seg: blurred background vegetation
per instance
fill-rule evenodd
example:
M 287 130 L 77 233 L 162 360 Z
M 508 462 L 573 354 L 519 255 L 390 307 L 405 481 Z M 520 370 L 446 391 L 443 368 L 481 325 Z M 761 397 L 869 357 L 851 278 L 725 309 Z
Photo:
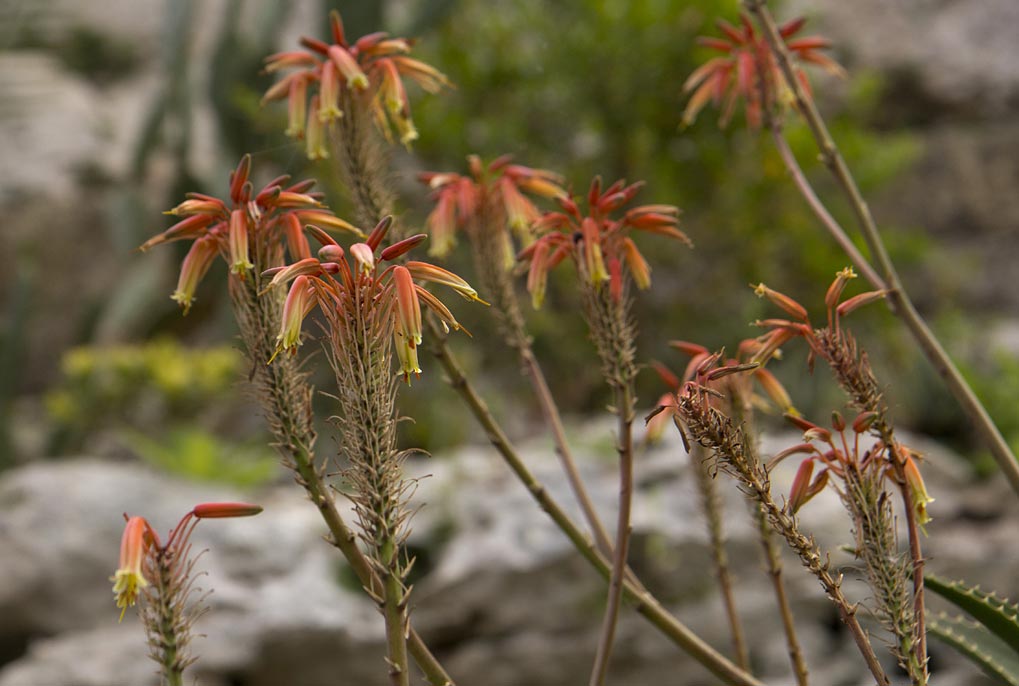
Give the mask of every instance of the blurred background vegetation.
M 679 204 L 694 251 L 649 235 L 639 240 L 653 267 L 653 289 L 637 298 L 641 356 L 681 368 L 686 363 L 665 344 L 675 338 L 730 348 L 755 332 L 747 323 L 771 311 L 746 286 L 761 280 L 820 311 L 824 289 L 845 260 L 808 213 L 766 137 L 746 130 L 739 118 L 723 130 L 709 107 L 690 128 L 680 128 L 683 79 L 710 54 L 695 44 L 695 35 L 712 34 L 715 16 L 737 19 L 737 0 L 526 0 L 495 4 L 481 0 L 421 0 L 297 2 L 167 0 L 155 3 L 161 41 L 131 41 L 131 36 L 69 22 L 55 31 L 47 13 L 61 3 L 0 3 L 0 10 L 18 14 L 2 35 L 4 53 L 46 53 L 69 75 L 101 93 L 121 94 L 141 72 L 152 76 L 134 95 L 136 113 L 115 165 L 96 160 L 73 167 L 74 190 L 63 211 L 23 200 L 46 196 L 34 188 L 3 197 L 12 228 L 0 241 L 7 266 L 0 281 L 0 467 L 39 457 L 87 453 L 139 458 L 200 477 L 253 484 L 274 474 L 260 424 L 239 383 L 247 374 L 231 347 L 234 331 L 219 263 L 205 280 L 191 314 L 183 319 L 169 298 L 184 249 L 180 244 L 143 256 L 133 249 L 170 222 L 159 214 L 189 190 L 223 194 L 228 171 L 244 152 L 253 152 L 259 179 L 286 173 L 322 178 L 332 205 L 342 217 L 345 198 L 326 164 L 309 164 L 298 147 L 283 137 L 283 109 L 257 104 L 270 78 L 259 73 L 262 56 L 289 47 L 300 33 L 325 33 L 328 8 L 338 7 L 352 36 L 380 29 L 419 38 L 416 55 L 447 72 L 457 88 L 438 96 L 411 93 L 420 139 L 412 153 L 394 153 L 405 222 L 419 225 L 429 210 L 426 194 L 413 178 L 419 170 L 465 170 L 465 156 L 513 153 L 520 163 L 560 171 L 580 191 L 594 175 L 648 181 L 639 201 Z M 1019 424 L 1012 409 L 1019 390 L 1019 361 L 977 343 L 976 327 L 948 303 L 953 282 L 931 277 L 928 267 L 952 262 L 918 225 L 886 225 L 888 245 L 909 282 L 920 285 L 920 301 L 1017 443 Z M 815 80 L 821 103 L 866 194 L 879 194 L 916 162 L 924 147 L 914 131 L 886 128 L 882 112 L 894 95 L 884 74 L 853 70 L 849 81 Z M 950 439 L 981 463 L 957 409 L 891 317 L 878 306 L 853 318 L 902 424 Z M 536 348 L 566 413 L 598 413 L 607 401 L 567 267 L 554 276 L 545 310 L 529 313 Z M 500 416 L 517 432 L 540 420 L 514 360 L 479 307 L 455 311 L 476 336 L 454 341 Z M 454 396 L 444 390 L 438 368 L 424 360 L 425 376 L 403 395 L 407 443 L 435 450 L 469 439 L 472 431 Z M 800 353 L 775 368 L 806 413 L 823 417 L 840 399 L 825 374 L 807 377 Z M 852 222 L 817 162 L 807 130 L 790 126 L 792 144 L 836 216 Z M 662 390 L 652 372 L 641 377 L 640 399 L 649 408 Z M 467 276 L 471 265 L 462 247 L 452 264 Z M 329 377 L 315 373 L 317 386 L 328 391 Z

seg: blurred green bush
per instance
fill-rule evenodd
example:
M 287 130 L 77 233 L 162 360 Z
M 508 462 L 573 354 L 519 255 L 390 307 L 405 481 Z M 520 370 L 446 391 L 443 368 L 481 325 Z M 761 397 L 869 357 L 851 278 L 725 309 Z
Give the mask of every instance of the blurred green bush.
M 243 486 L 260 483 L 272 477 L 277 463 L 259 423 L 253 433 L 248 425 L 251 413 L 236 393 L 244 358 L 232 347 L 188 348 L 174 340 L 162 338 L 138 345 L 84 346 L 67 351 L 62 360 L 60 383 L 47 393 L 45 401 L 52 427 L 51 456 L 83 451 L 104 452 L 107 438 L 154 466 L 195 479 L 223 481 Z

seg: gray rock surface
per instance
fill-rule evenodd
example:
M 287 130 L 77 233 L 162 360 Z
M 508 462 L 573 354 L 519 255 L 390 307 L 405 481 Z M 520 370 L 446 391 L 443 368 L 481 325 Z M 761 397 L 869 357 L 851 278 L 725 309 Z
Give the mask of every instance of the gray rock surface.
M 360 590 L 342 585 L 339 558 L 322 540 L 318 516 L 292 485 L 252 495 L 183 482 L 134 465 L 83 459 L 26 466 L 0 478 L 0 618 L 0 646 L 8 661 L 0 670 L 0 686 L 134 686 L 154 682 L 137 621 L 131 614 L 118 626 L 107 579 L 115 565 L 123 511 L 144 514 L 162 531 L 199 500 L 253 498 L 267 508 L 259 518 L 202 522 L 195 535 L 196 549 L 204 549 L 202 587 L 211 587 L 210 612 L 198 623 L 195 647 L 201 657 L 192 674 L 205 686 L 384 684 L 380 619 Z M 413 620 L 461 684 L 574 684 L 589 671 L 605 592 L 603 582 L 576 554 L 493 453 L 480 447 L 411 464 L 411 473 L 422 477 L 415 502 L 422 505 L 411 542 L 422 558 L 424 576 L 416 584 Z M 641 454 L 632 566 L 667 605 L 713 644 L 726 651 L 728 640 L 712 579 L 694 487 L 676 440 Z M 935 570 L 1019 596 L 1013 572 L 1019 560 L 1012 538 L 1017 509 L 1002 483 L 966 485 L 963 473 L 948 452 L 910 437 L 907 441 L 930 454 L 925 471 L 936 499 L 927 550 Z M 746 626 L 756 672 L 770 684 L 790 683 L 784 647 L 742 498 L 722 475 L 719 479 L 728 512 L 726 525 L 741 614 Z M 787 581 L 816 683 L 867 684 L 859 659 L 814 580 L 786 556 Z M 611 677 L 616 684 L 708 684 L 706 673 L 633 613 L 624 610 Z M 615 472 L 604 448 L 611 445 L 611 423 L 595 422 L 576 431 L 588 444 L 580 455 L 596 503 L 608 522 L 614 516 Z M 845 571 L 848 590 L 863 601 L 850 558 L 837 547 L 850 539 L 837 500 L 826 493 L 802 510 L 801 519 Z M 555 497 L 566 503 L 569 494 L 549 445 L 540 440 L 524 446 L 524 454 Z M 931 646 L 942 683 L 977 683 L 971 669 L 935 642 Z M 785 465 L 775 473 L 775 492 L 786 493 L 793 469 Z M 798 440 L 795 435 L 766 438 L 766 453 Z

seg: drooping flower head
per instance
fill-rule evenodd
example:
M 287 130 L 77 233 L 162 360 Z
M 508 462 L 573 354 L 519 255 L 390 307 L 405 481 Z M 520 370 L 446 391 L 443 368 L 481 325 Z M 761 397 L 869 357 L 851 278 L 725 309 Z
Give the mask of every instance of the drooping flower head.
M 482 224 L 478 230 L 503 233 L 506 226 L 513 231 L 524 246 L 528 245 L 534 240 L 530 229 L 542 214 L 526 194 L 552 199 L 568 198 L 561 177 L 553 172 L 512 164 L 512 155 L 503 155 L 485 167 L 478 156 L 468 156 L 470 175 L 462 175 L 451 172 L 427 172 L 419 174 L 419 180 L 430 187 L 435 206 L 425 222 L 431 238 L 430 255 L 444 257 L 455 244 L 455 232 L 465 229 L 472 220 Z M 508 252 L 510 267 L 515 260 L 515 251 Z M 506 246 L 513 247 L 506 239 Z
M 692 94 L 683 115 L 685 125 L 692 124 L 698 113 L 709 101 L 721 109 L 720 125 L 724 126 L 730 121 L 740 100 L 744 100 L 747 122 L 753 128 L 759 128 L 762 122 L 763 107 L 788 104 L 790 96 L 775 58 L 764 37 L 758 34 L 748 16 L 743 13 L 739 27 L 734 26 L 723 20 L 718 20 L 717 25 L 724 37 L 700 37 L 697 43 L 724 54 L 709 60 L 694 71 L 684 83 L 683 91 Z M 827 40 L 818 36 L 792 38 L 804 27 L 805 19 L 797 18 L 780 27 L 779 32 L 796 63 L 796 75 L 809 94 L 809 84 L 802 64 L 815 64 L 834 76 L 844 77 L 843 68 L 820 51 L 831 46 Z M 762 94 L 767 98 L 769 102 L 762 102 Z
M 154 533 L 145 518 L 135 516 L 128 519 L 122 536 L 118 569 L 110 580 L 114 582 L 113 592 L 116 597 L 116 606 L 121 609 L 120 618 L 122 620 L 128 606 L 135 605 L 140 590 L 149 585 L 143 571 L 145 555 L 154 542 Z
M 403 264 L 393 264 L 425 239 L 426 234 L 418 234 L 379 250 L 392 219 L 387 217 L 377 226 L 363 243 L 354 244 L 348 251 L 353 259 L 353 264 L 346 258 L 344 250 L 322 231 L 315 234 L 322 244 L 317 258 L 306 258 L 290 265 L 266 272 L 273 277 L 268 288 L 290 284 L 283 317 L 283 325 L 277 340 L 277 352 L 294 352 L 300 343 L 302 321 L 316 306 L 323 310 L 335 340 L 363 340 L 359 332 L 366 331 L 371 339 L 392 335 L 400 365 L 400 373 L 408 383 L 411 374 L 420 375 L 417 348 L 422 340 L 421 305 L 433 311 L 446 328 L 458 330 L 463 328 L 440 299 L 415 281 L 428 282 L 446 286 L 467 300 L 482 302 L 473 288 L 460 277 L 440 267 L 425 262 L 408 261 Z
M 111 580 L 122 620 L 127 607 L 136 603 L 140 593 L 139 614 L 149 638 L 150 657 L 159 664 L 164 683 L 183 683 L 182 673 L 195 659 L 189 652 L 192 624 L 202 612 L 202 597 L 194 597 L 194 566 L 197 556 L 192 554 L 190 538 L 199 519 L 253 516 L 263 511 L 260 506 L 236 502 L 200 503 L 183 516 L 162 542 L 144 517 L 125 515 L 126 524 L 122 539 L 119 566 Z
M 247 154 L 231 174 L 229 196 L 226 200 L 199 193 L 188 193 L 184 201 L 166 213 L 183 219 L 140 246 L 143 251 L 160 244 L 180 240 L 194 241 L 182 265 L 178 285 L 171 298 L 180 304 L 186 315 L 194 299 L 196 288 L 218 255 L 228 263 L 232 277 L 244 280 L 254 268 L 264 269 L 281 263 L 284 244 L 293 260 L 311 257 L 304 226 L 321 227 L 362 235 L 358 229 L 332 214 L 321 202 L 322 194 L 310 192 L 315 181 L 304 181 L 292 184 L 286 175 L 274 178 L 255 194 L 250 180 L 251 160 Z
M 325 129 L 343 116 L 342 103 L 346 94 L 365 99 L 381 132 L 390 140 L 394 128 L 401 142 L 407 146 L 418 137 L 412 118 L 404 81 L 409 78 L 431 94 L 451 85 L 443 74 L 429 65 L 409 56 L 413 43 L 411 39 L 393 38 L 382 32 L 371 33 L 351 42 L 347 39 L 340 14 L 334 10 L 330 15 L 332 44 L 308 37 L 300 38 L 304 50 L 280 52 L 266 57 L 266 72 L 291 71 L 265 93 L 262 103 L 286 98 L 288 102 L 288 136 L 306 139 L 308 158 L 317 159 L 330 156 L 325 138 Z
M 548 272 L 568 257 L 572 258 L 584 283 L 598 290 L 606 283 L 617 301 L 622 296 L 624 268 L 629 274 L 639 289 L 647 289 L 650 285 L 650 267 L 629 235 L 632 230 L 662 235 L 690 245 L 690 239 L 678 227 L 679 208 L 669 205 L 645 205 L 629 209 L 616 219 L 612 216 L 631 201 L 643 185 L 642 181 L 627 186 L 622 179 L 603 189 L 600 177 L 595 177 L 586 199 L 587 211 L 583 212 L 578 201 L 566 196 L 557 198 L 562 211 L 545 213 L 533 226 L 540 237 L 518 255 L 518 259 L 530 261 L 527 284 L 535 308 L 539 308 L 543 302 Z

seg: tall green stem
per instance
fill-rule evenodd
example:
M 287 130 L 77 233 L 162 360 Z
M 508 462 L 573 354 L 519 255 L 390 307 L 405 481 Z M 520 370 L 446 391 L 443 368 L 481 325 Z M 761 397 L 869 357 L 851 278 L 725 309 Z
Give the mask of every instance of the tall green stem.
M 881 271 L 888 291 L 887 300 L 891 309 L 904 323 L 925 355 L 956 398 L 1004 473 L 1015 493 L 1019 496 L 1019 464 L 1007 443 L 982 404 L 917 310 L 904 288 L 884 244 L 869 208 L 859 188 L 815 104 L 796 75 L 789 51 L 781 37 L 777 25 L 764 0 L 744 0 L 744 5 L 757 19 L 771 50 L 776 57 L 784 78 L 820 149 L 821 158 L 846 196 L 871 254 Z
M 617 449 L 619 460 L 620 484 L 616 539 L 609 579 L 608 597 L 600 638 L 590 681 L 590 686 L 600 686 L 604 683 L 613 646 L 623 588 L 631 530 L 630 521 L 633 491 L 633 464 L 632 423 L 634 418 L 632 389 L 627 385 L 616 388 L 616 411 L 618 419 Z
M 447 346 L 444 334 L 432 319 L 425 321 L 428 328 L 426 339 L 446 373 L 449 385 L 461 398 L 485 432 L 490 442 L 539 505 L 566 536 L 581 555 L 607 580 L 611 574 L 611 565 L 566 513 L 526 465 L 485 403 L 465 375 L 459 363 Z M 653 595 L 628 579 L 623 580 L 623 593 L 627 601 L 668 639 L 696 660 L 722 681 L 733 686 L 763 686 L 763 684 L 722 655 L 666 610 Z

